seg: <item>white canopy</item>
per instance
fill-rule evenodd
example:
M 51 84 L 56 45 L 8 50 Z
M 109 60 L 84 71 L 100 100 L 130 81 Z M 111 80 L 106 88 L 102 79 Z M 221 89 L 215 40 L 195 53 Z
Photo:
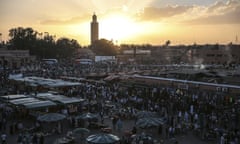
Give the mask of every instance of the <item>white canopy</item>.
M 8 100 L 18 99 L 23 98 L 27 98 L 28 96 L 20 94 L 15 94 L 17 95 L 10 95 L 0 96 L 1 99 Z
M 36 97 L 41 98 L 47 100 L 49 100 L 60 103 L 61 104 L 68 104 L 79 103 L 84 101 L 84 99 L 78 98 L 69 97 L 62 95 L 55 95 L 48 93 L 40 93 L 36 95 L 38 96 Z
M 12 77 L 14 78 L 10 78 L 13 80 L 23 82 L 26 84 L 30 85 L 31 86 L 41 86 L 50 88 L 53 87 L 58 87 L 73 86 L 77 86 L 82 84 L 78 82 L 71 82 L 58 79 L 48 79 L 40 77 L 23 77 L 25 78 L 17 77 Z
M 22 105 L 24 106 L 28 109 L 38 109 L 45 108 L 53 106 L 56 106 L 57 104 L 51 101 L 45 100 L 47 101 L 40 101 L 38 102 L 26 103 Z
M 37 102 L 41 101 L 39 99 L 28 97 L 29 98 L 25 98 L 10 100 L 9 102 L 16 105 L 19 105 L 27 103 Z

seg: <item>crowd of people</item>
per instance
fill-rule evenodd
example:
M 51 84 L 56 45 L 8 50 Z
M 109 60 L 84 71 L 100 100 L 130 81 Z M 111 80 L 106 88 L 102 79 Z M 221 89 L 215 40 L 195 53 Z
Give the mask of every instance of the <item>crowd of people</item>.
M 110 118 L 112 121 L 112 127 L 113 131 L 118 131 L 122 137 L 121 143 L 125 144 L 130 143 L 133 139 L 124 135 L 122 128 L 126 120 L 132 119 L 136 121 L 137 112 L 144 111 L 156 112 L 161 117 L 166 119 L 166 124 L 157 126 L 158 132 L 158 138 L 163 140 L 175 137 L 177 135 L 185 134 L 190 131 L 203 140 L 212 140 L 222 144 L 230 143 L 235 144 L 239 144 L 240 130 L 239 120 L 240 122 L 239 104 L 236 98 L 226 93 L 221 93 L 205 92 L 194 90 L 184 90 L 176 88 L 153 86 L 138 87 L 130 86 L 125 86 L 117 81 L 103 83 L 95 81 L 96 82 L 87 82 L 82 85 L 65 89 L 62 94 L 68 96 L 72 96 L 85 99 L 87 101 L 87 105 L 83 104 L 78 105 L 78 113 L 83 113 L 86 107 L 88 112 L 98 113 L 101 123 L 104 123 L 104 118 Z M 80 77 L 89 72 L 95 72 L 99 73 L 104 72 L 112 72 L 123 71 L 123 67 L 119 68 L 117 65 L 111 67 L 105 65 L 89 66 L 82 66 L 62 64 L 60 65 L 48 65 L 41 63 L 35 63 L 18 70 L 27 75 L 32 75 L 51 78 L 58 78 L 61 76 L 69 76 Z M 31 135 L 22 131 L 21 121 L 17 122 L 13 120 L 9 120 L 12 111 L 1 106 L 0 128 L 1 132 L 1 143 L 6 144 L 8 135 L 8 134 L 18 133 L 17 143 L 27 143 L 40 144 L 44 143 L 44 136 L 35 134 Z M 5 94 L 14 94 L 18 91 L 9 84 L 7 79 L 1 76 L 1 88 L 7 90 Z M 136 134 L 139 128 L 138 128 L 133 125 L 131 129 L 132 134 Z M 74 119 L 75 115 L 67 114 Z M 9 132 L 6 131 L 6 126 L 9 126 Z M 17 72 L 15 69 L 10 72 Z

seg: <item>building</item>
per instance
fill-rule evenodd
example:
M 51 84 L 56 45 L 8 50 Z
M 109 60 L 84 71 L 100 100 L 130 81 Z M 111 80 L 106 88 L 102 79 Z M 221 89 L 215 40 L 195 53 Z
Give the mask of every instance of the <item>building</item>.
M 34 56 L 30 56 L 29 51 L 30 50 L 6 50 L 2 49 L 4 50 L 0 50 L 0 66 L 5 66 L 7 68 L 19 68 L 23 65 L 32 61 L 36 59 L 35 58 Z
M 157 64 L 173 64 L 186 63 L 186 52 L 188 51 L 189 47 L 190 46 L 179 45 L 177 46 L 154 46 L 152 49 L 152 56 Z
M 127 61 L 133 59 L 139 63 L 152 64 L 159 64 L 163 65 L 168 64 L 203 64 L 210 65 L 215 64 L 219 65 L 226 64 L 240 64 L 240 45 L 234 44 L 223 45 L 217 44 L 213 44 L 199 45 L 195 44 L 193 45 L 187 45 L 165 46 L 139 46 L 135 49 L 133 49 L 137 46 L 130 46 L 132 45 L 121 47 L 121 49 L 122 49 L 118 55 L 118 61 Z
M 135 62 L 141 64 L 145 64 L 143 63 L 148 64 L 150 62 L 152 62 L 151 57 L 151 50 L 141 49 L 125 49 L 127 50 L 122 50 L 122 52 L 117 55 L 117 58 L 118 62 Z
M 187 57 L 189 57 L 189 62 L 187 63 L 198 64 L 239 64 L 240 62 L 240 45 L 221 45 L 215 44 L 217 45 L 199 45 L 192 48 L 188 51 L 188 53 Z
M 93 53 L 91 49 L 87 48 L 79 48 L 81 49 L 77 49 L 77 52 L 75 56 L 76 59 L 92 59 L 92 61 L 95 57 L 95 54 Z
M 94 42 L 95 41 L 99 39 L 99 31 L 98 26 L 97 17 L 95 14 L 92 16 L 91 29 L 91 46 Z

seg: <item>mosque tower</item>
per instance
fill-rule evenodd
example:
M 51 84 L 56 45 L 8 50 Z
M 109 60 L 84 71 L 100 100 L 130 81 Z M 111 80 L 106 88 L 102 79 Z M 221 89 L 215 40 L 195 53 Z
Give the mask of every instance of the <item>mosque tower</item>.
M 94 41 L 98 40 L 99 36 L 98 26 L 97 17 L 95 14 L 95 12 L 92 17 L 91 28 L 91 46 L 94 42 Z

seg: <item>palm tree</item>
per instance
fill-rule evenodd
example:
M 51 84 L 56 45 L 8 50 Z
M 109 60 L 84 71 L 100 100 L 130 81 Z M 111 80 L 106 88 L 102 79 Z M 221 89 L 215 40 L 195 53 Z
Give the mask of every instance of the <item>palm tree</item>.
M 169 40 L 168 40 L 165 42 L 165 46 L 168 47 L 170 45 L 171 41 Z

